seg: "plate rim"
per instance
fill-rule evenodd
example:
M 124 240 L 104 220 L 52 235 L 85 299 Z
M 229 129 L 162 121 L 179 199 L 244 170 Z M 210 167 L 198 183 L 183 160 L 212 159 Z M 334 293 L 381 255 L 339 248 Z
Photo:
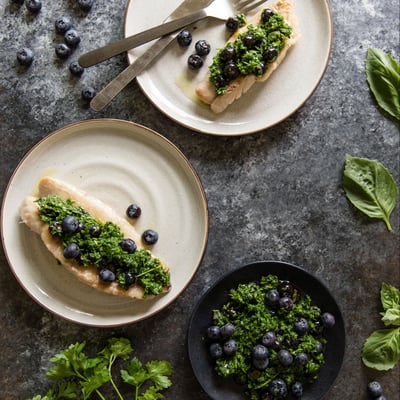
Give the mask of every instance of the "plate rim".
M 198 369 L 197 371 L 194 365 L 193 356 L 191 349 L 192 333 L 192 328 L 198 312 L 203 303 L 214 290 L 226 280 L 230 278 L 231 276 L 239 274 L 246 269 L 255 268 L 262 265 L 267 266 L 269 265 L 284 266 L 311 277 L 314 280 L 325 290 L 334 302 L 339 314 L 339 318 L 335 317 L 340 322 L 341 328 L 340 334 L 343 346 L 342 346 L 337 370 L 335 375 L 326 391 L 319 400 L 323 399 L 334 385 L 338 377 L 343 365 L 347 345 L 346 336 L 346 326 L 342 310 L 340 306 L 325 283 L 318 277 L 304 268 L 287 261 L 269 259 L 250 262 L 240 266 L 224 274 L 211 285 L 200 297 L 192 311 L 189 321 L 186 340 L 188 358 L 194 375 L 198 383 L 204 392 L 214 400 L 220 400 L 220 397 L 213 397 L 212 394 L 207 391 L 198 375 Z M 264 274 L 260 273 L 261 277 Z M 211 363 L 209 368 L 212 368 Z M 276 275 L 278 273 L 272 273 Z
M 4 192 L 0 210 L 0 236 L 4 254 L 9 268 L 17 281 L 26 294 L 45 310 L 56 316 L 79 325 L 95 327 L 116 327 L 138 322 L 151 317 L 162 311 L 173 303 L 189 286 L 200 267 L 205 255 L 208 243 L 209 231 L 209 211 L 208 202 L 205 190 L 198 173 L 183 152 L 170 140 L 156 131 L 145 126 L 132 121 L 114 118 L 96 118 L 91 119 L 76 121 L 61 127 L 47 134 L 31 146 L 21 157 L 13 171 L 8 181 Z M 193 269 L 185 285 L 182 286 L 178 292 L 160 307 L 136 319 L 123 321 L 112 323 L 102 323 L 90 322 L 90 320 L 82 321 L 67 316 L 41 301 L 32 292 L 17 273 L 14 267 L 6 246 L 5 229 L 4 229 L 5 220 L 4 213 L 9 194 L 15 177 L 26 161 L 46 141 L 63 134 L 64 131 L 73 130 L 76 126 L 101 124 L 108 124 L 106 123 L 124 125 L 132 129 L 139 129 L 154 136 L 169 146 L 179 157 L 185 164 L 195 181 L 201 195 L 202 213 L 205 222 L 203 239 L 197 263 Z
M 199 133 L 212 136 L 219 136 L 236 137 L 245 136 L 267 130 L 281 123 L 301 109 L 304 105 L 313 95 L 319 86 L 325 74 L 331 59 L 334 41 L 334 27 L 333 14 L 331 0 L 321 0 L 325 3 L 328 15 L 329 25 L 329 44 L 326 58 L 319 75 L 303 100 L 293 109 L 288 112 L 277 120 L 265 126 L 244 130 L 237 132 L 220 132 L 217 130 L 207 129 L 201 128 L 187 122 L 181 120 L 176 116 L 172 115 L 162 108 L 151 96 L 145 89 L 143 83 L 140 78 L 140 74 L 136 77 L 136 81 L 142 92 L 151 103 L 158 110 L 164 115 L 179 125 Z M 136 0 L 128 0 L 125 10 L 123 21 L 123 34 L 125 38 L 126 36 L 129 6 Z M 128 64 L 133 63 L 128 51 L 125 55 Z M 207 127 L 211 128 L 219 123 L 208 123 Z

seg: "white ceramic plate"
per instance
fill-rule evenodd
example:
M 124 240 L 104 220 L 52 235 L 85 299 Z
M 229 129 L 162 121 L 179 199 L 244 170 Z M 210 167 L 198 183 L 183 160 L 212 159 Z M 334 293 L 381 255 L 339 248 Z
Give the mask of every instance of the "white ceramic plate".
M 208 232 L 208 211 L 205 195 L 199 178 L 183 154 L 170 142 L 157 133 L 139 125 L 121 120 L 103 119 L 80 122 L 67 126 L 47 136 L 30 150 L 17 167 L 6 190 L 2 207 L 2 241 L 9 264 L 19 282 L 32 298 L 51 312 L 74 322 L 95 326 L 115 326 L 137 321 L 157 313 L 177 298 L 190 282 L 198 268 L 205 250 Z M 142 214 L 135 224 L 139 233 L 149 228 L 158 230 L 159 240 L 151 251 L 170 267 L 172 288 L 169 293 L 151 300 L 144 301 L 107 295 L 80 282 L 56 262 L 45 248 L 38 235 L 30 231 L 19 219 L 18 208 L 25 196 L 35 192 L 36 181 L 44 175 L 52 175 L 83 189 L 110 205 L 124 218 L 127 206 L 133 202 L 141 206 Z
M 136 80 L 151 101 L 165 114 L 180 124 L 203 133 L 218 135 L 240 135 L 252 133 L 272 126 L 282 121 L 298 109 L 312 94 L 318 85 L 327 67 L 332 45 L 332 21 L 329 0 L 293 0 L 298 18 L 301 37 L 294 47 L 289 52 L 284 61 L 267 82 L 256 84 L 250 91 L 221 114 L 215 114 L 205 105 L 201 104 L 195 99 L 194 88 L 197 82 L 203 79 L 215 51 L 226 42 L 226 29 L 223 22 L 209 19 L 196 24 L 193 30 L 193 41 L 189 49 L 181 49 L 175 40 Z M 125 35 L 128 36 L 160 23 L 178 6 L 181 0 L 153 0 L 150 7 L 147 0 L 130 0 L 127 7 L 125 22 Z M 194 43 L 201 39 L 207 39 L 212 46 L 212 52 L 207 56 L 205 66 L 198 72 L 190 71 L 187 66 L 187 58 L 194 50 Z M 130 63 L 148 48 L 148 44 L 129 51 L 128 56 Z

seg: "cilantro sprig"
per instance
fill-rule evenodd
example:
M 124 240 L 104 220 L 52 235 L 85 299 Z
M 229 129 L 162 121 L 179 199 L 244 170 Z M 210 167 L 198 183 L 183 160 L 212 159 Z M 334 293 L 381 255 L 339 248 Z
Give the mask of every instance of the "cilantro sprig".
M 28 400 L 90 399 L 92 395 L 102 400 L 107 400 L 100 389 L 107 384 L 111 385 L 119 400 L 125 400 L 114 379 L 114 364 L 117 359 L 124 361 L 131 359 L 124 369 L 119 370 L 122 381 L 134 388 L 134 400 L 155 400 L 164 398 L 162 391 L 173 385 L 169 377 L 173 372 L 173 367 L 168 361 L 160 360 L 155 360 L 142 364 L 137 357 L 132 357 L 133 350 L 130 341 L 125 338 L 110 338 L 106 347 L 97 353 L 96 357 L 90 358 L 84 352 L 85 342 L 72 344 L 65 350 L 49 359 L 55 365 L 46 372 L 47 378 L 55 382 L 52 388 L 43 396 L 37 395 Z

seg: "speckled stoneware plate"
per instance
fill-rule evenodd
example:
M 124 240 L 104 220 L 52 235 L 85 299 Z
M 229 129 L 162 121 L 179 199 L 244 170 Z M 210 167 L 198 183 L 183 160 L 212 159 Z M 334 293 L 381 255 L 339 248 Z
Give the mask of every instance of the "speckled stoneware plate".
M 218 135 L 238 135 L 249 134 L 272 126 L 282 121 L 298 109 L 312 94 L 318 85 L 326 69 L 331 51 L 333 30 L 329 0 L 294 0 L 301 36 L 298 42 L 288 53 L 287 57 L 267 82 L 254 85 L 248 93 L 230 106 L 222 114 L 215 114 L 205 105 L 196 100 L 194 88 L 199 81 L 203 79 L 217 49 L 223 46 L 227 38 L 225 24 L 220 21 L 212 20 L 202 21 L 194 25 L 192 44 L 188 49 L 181 49 L 175 40 L 155 62 L 137 77 L 137 81 L 148 98 L 164 113 L 179 124 L 203 133 Z M 147 0 L 130 0 L 127 7 L 125 22 L 125 37 L 160 23 L 177 7 L 181 0 L 153 0 L 149 8 Z M 188 69 L 187 58 L 194 50 L 194 43 L 201 39 L 207 39 L 212 46 L 212 52 L 207 56 L 205 66 L 199 71 L 195 72 Z M 131 62 L 149 46 L 145 45 L 129 51 L 128 58 Z
M 7 259 L 17 279 L 30 296 L 48 310 L 71 321 L 92 326 L 115 326 L 134 322 L 155 314 L 174 301 L 190 282 L 198 268 L 205 250 L 208 232 L 208 212 L 205 194 L 198 176 L 184 155 L 169 141 L 155 132 L 142 126 L 126 121 L 107 119 L 80 122 L 67 126 L 47 136 L 30 150 L 17 167 L 6 190 L 2 207 L 2 239 Z M 135 224 L 139 233 L 150 227 L 158 231 L 160 239 L 151 251 L 171 268 L 171 292 L 156 298 L 145 301 L 107 295 L 82 283 L 60 266 L 45 248 L 38 235 L 30 231 L 19 219 L 18 209 L 24 197 L 35 192 L 35 184 L 44 174 L 59 178 L 79 187 L 110 205 L 124 218 L 127 205 L 135 202 L 141 206 L 142 214 Z
M 212 311 L 219 308 L 228 300 L 228 292 L 239 284 L 258 280 L 263 276 L 270 274 L 277 275 L 280 280 L 288 280 L 308 294 L 315 305 L 319 306 L 322 312 L 331 312 L 335 317 L 335 326 L 327 330 L 325 336 L 328 342 L 324 351 L 325 363 L 319 371 L 318 378 L 313 384 L 305 386 L 304 394 L 300 399 L 305 400 L 322 400 L 334 382 L 342 365 L 345 349 L 345 332 L 344 323 L 341 312 L 334 298 L 324 284 L 314 276 L 303 269 L 288 263 L 277 261 L 264 261 L 250 264 L 233 271 L 214 284 L 202 297 L 195 308 L 190 323 L 188 333 L 188 351 L 193 370 L 199 382 L 207 394 L 214 400 L 248 400 L 244 393 L 243 386 L 239 386 L 230 379 L 221 378 L 214 372 L 211 359 L 203 339 L 207 328 L 212 322 Z

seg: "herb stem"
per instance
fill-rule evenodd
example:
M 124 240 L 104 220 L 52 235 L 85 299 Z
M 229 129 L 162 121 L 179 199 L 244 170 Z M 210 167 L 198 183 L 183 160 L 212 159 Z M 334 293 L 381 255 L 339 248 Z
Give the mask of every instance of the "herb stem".
M 136 278 L 140 277 L 147 274 L 148 273 L 154 270 L 162 268 L 161 266 L 156 266 L 158 267 L 154 267 L 143 272 L 137 275 L 136 274 Z
M 101 400 L 106 400 L 106 399 L 98 389 L 95 390 L 97 395 L 98 395 Z
M 120 400 L 124 400 L 123 396 L 122 395 L 116 385 L 113 379 L 111 371 L 112 367 L 113 364 L 116 358 L 115 356 L 111 356 L 109 363 L 108 370 L 109 375 L 110 377 L 110 381 L 114 389 L 114 390 L 117 394 Z

